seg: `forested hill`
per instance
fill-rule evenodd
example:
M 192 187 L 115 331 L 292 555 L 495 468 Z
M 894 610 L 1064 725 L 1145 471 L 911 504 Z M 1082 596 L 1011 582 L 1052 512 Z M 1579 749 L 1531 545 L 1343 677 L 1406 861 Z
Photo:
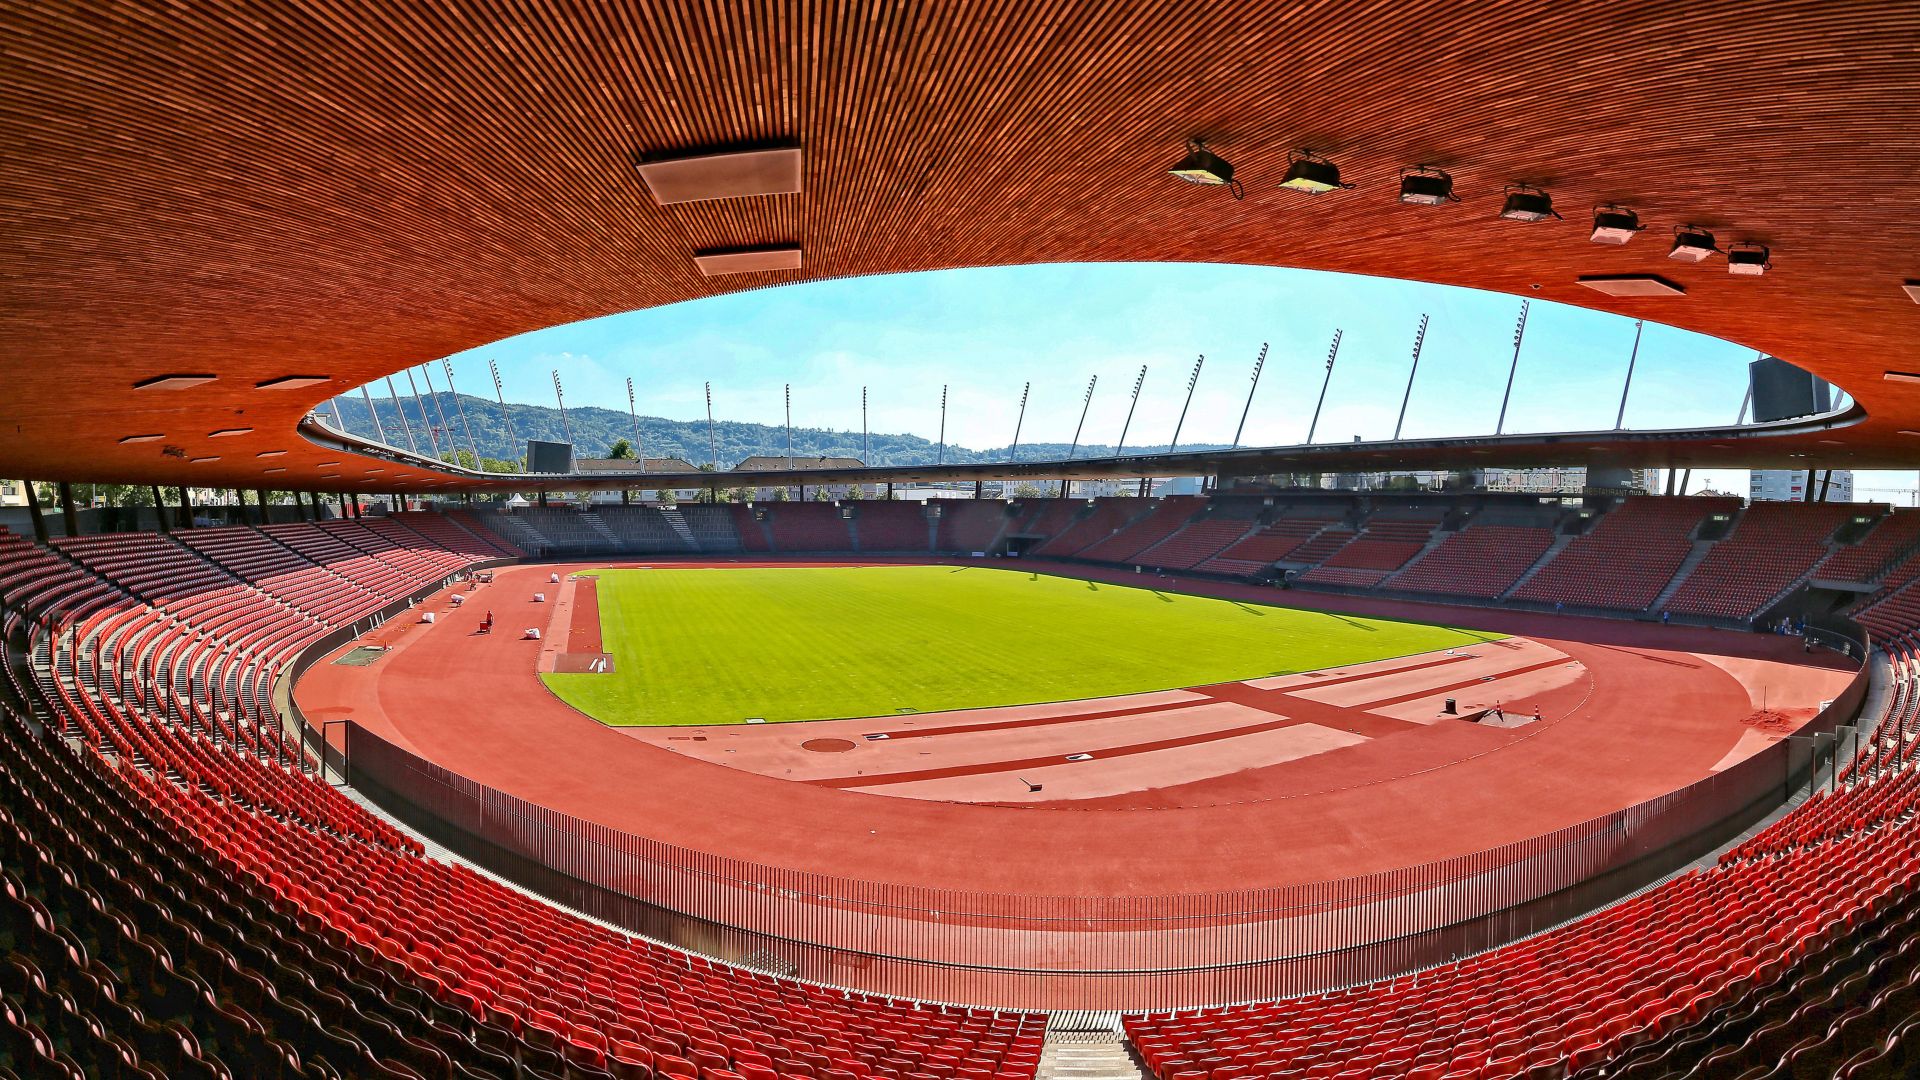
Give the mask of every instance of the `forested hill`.
M 451 454 L 441 423 L 442 413 L 459 449 L 467 448 L 467 424 L 483 458 L 518 461 L 529 438 L 565 442 L 570 424 L 578 457 L 602 457 L 617 439 L 632 439 L 634 425 L 626 412 L 594 407 L 569 407 L 565 426 L 557 409 L 509 402 L 514 442 L 499 402 L 461 394 L 437 393 L 424 401 L 444 457 Z M 642 447 L 648 457 L 679 457 L 700 466 L 710 461 L 708 427 L 705 421 L 678 421 L 642 415 L 639 419 Z M 717 419 L 713 427 L 713 454 L 723 472 L 748 456 L 787 454 L 784 427 Z M 930 464 L 941 458 L 937 444 L 915 435 L 872 433 L 872 466 Z M 792 450 L 797 457 L 844 456 L 864 458 L 861 432 L 795 427 Z M 375 434 L 365 402 L 356 396 L 339 398 L 321 409 L 338 408 L 347 431 L 369 438 Z M 387 443 L 407 448 L 407 434 L 390 400 L 374 400 Z M 977 450 L 947 445 L 943 459 L 949 463 L 1008 461 L 1008 447 Z M 1021 461 L 1066 457 L 1070 446 L 1064 443 L 1023 443 L 1018 451 Z M 419 453 L 433 453 L 414 399 L 401 399 Z M 1110 445 L 1082 444 L 1076 456 L 1102 456 L 1114 453 Z M 1129 454 L 1165 451 L 1166 445 L 1128 445 Z M 1182 443 L 1181 450 L 1218 449 L 1219 444 Z

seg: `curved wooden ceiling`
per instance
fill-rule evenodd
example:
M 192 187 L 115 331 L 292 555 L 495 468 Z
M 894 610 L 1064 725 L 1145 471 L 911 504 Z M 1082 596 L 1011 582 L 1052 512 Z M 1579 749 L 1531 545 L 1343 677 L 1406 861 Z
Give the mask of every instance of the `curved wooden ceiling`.
M 1789 358 L 1847 388 L 1871 416 L 1815 444 L 1823 463 L 1890 466 L 1920 462 L 1920 385 L 1882 381 L 1884 370 L 1920 371 L 1920 308 L 1900 289 L 1920 268 L 1920 7 L 1849 0 L 1584 2 L 954 2 L 886 5 L 531 2 L 495 5 L 4 3 L 0 61 L 1 338 L 8 362 L 0 415 L 0 475 L 281 487 L 387 487 L 403 476 L 305 443 L 294 425 L 315 401 L 403 367 L 542 326 L 788 280 L 978 264 L 1064 260 L 1218 260 L 1385 274 L 1548 298 L 1683 325 Z M 766 145 L 803 147 L 805 193 L 657 207 L 634 169 L 635 153 Z M 1665 259 L 1666 233 L 1680 221 L 1773 246 L 1775 270 L 1757 281 Z M 706 279 L 691 262 L 697 250 L 798 243 L 806 250 L 802 272 Z M 1165 175 L 1192 134 L 1234 163 L 1248 190 L 1245 202 Z M 1358 189 L 1313 197 L 1275 188 L 1291 147 L 1327 153 Z M 1467 201 L 1435 209 L 1396 203 L 1397 170 L 1420 161 L 1448 168 Z M 1657 273 L 1686 285 L 1679 299 L 1609 300 L 1574 283 L 1580 274 Z M 1512 180 L 1544 185 L 1568 219 L 1531 226 L 1496 219 L 1501 187 Z M 1631 204 L 1653 228 L 1622 249 L 1588 243 L 1587 208 L 1602 201 Z M 175 392 L 131 388 L 166 373 L 215 373 L 217 382 Z M 300 373 L 331 376 L 330 386 L 273 393 L 254 384 Z

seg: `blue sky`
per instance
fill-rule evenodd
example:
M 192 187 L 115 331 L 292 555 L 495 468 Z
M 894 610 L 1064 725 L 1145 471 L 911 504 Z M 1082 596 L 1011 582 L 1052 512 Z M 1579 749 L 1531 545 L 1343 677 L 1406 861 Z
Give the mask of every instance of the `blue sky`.
M 783 384 L 792 383 L 794 424 L 859 430 L 861 385 L 869 385 L 872 430 L 937 436 L 941 385 L 948 386 L 947 439 L 969 447 L 1006 446 L 1023 382 L 1034 382 L 1022 440 L 1069 441 L 1089 377 L 1100 376 L 1084 439 L 1109 443 L 1120 433 L 1134 377 L 1143 363 L 1150 369 L 1128 442 L 1165 442 L 1173 431 L 1196 355 L 1207 357 L 1180 441 L 1231 442 L 1244 405 L 1253 361 L 1263 341 L 1271 347 L 1243 440 L 1247 445 L 1292 443 L 1305 439 L 1331 336 L 1344 333 L 1316 439 L 1390 438 L 1406 384 L 1414 333 L 1423 312 L 1431 318 L 1404 433 L 1410 437 L 1494 431 L 1521 298 L 1456 288 L 1311 271 L 1209 264 L 1058 264 L 945 271 L 796 284 L 617 315 L 521 335 L 450 358 L 466 393 L 491 393 L 486 359 L 498 361 L 509 400 L 552 405 L 551 371 L 559 368 L 570 405 L 626 406 L 625 378 L 634 377 L 641 413 L 679 419 L 704 417 L 703 382 L 712 381 L 716 417 L 779 424 Z M 1506 424 L 1508 432 L 1612 428 L 1634 335 L 1631 319 L 1534 300 Z M 1732 422 L 1740 407 L 1752 348 L 1649 322 L 1643 334 L 1625 426 L 1642 429 Z M 1744 473 L 1713 473 L 1718 487 L 1744 492 Z M 1913 483 L 1903 472 L 1860 484 Z M 1862 490 L 1859 498 L 1888 499 L 1889 493 Z

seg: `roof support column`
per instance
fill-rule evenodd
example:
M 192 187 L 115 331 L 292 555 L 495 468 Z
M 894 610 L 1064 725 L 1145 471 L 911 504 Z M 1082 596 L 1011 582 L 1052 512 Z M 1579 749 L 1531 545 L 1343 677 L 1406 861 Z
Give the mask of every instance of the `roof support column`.
M 163 534 L 170 532 L 167 520 L 167 507 L 158 485 L 150 485 L 150 489 L 154 508 L 154 514 L 158 531 Z
M 57 487 L 61 508 L 63 528 L 67 537 L 79 536 L 77 515 L 73 500 L 72 485 L 66 481 L 59 481 Z
M 185 486 L 178 487 L 179 511 L 178 525 L 182 529 L 193 529 L 193 508 L 189 488 Z
M 44 546 L 48 544 L 49 538 L 42 507 L 32 480 L 22 480 L 36 542 Z

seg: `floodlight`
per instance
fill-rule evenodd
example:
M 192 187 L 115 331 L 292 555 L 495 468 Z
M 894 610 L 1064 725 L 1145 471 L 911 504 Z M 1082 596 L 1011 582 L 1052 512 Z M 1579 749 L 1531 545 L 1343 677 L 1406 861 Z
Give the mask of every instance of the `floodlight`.
M 1399 198 L 1401 202 L 1416 205 L 1437 206 L 1449 201 L 1460 202 L 1459 197 L 1453 193 L 1453 180 L 1449 174 L 1439 169 L 1420 164 L 1402 171 Z
M 1770 248 L 1766 245 L 1749 242 L 1742 242 L 1730 246 L 1727 252 L 1728 270 L 1731 274 L 1743 276 L 1760 276 L 1770 269 Z
M 1499 214 L 1501 218 L 1525 222 L 1540 222 L 1550 217 L 1558 219 L 1562 216 L 1552 209 L 1551 197 L 1544 190 L 1524 184 L 1513 184 L 1506 187 L 1503 208 Z
M 1300 150 L 1289 154 L 1289 165 L 1285 179 L 1280 183 L 1281 187 L 1313 194 L 1319 194 L 1338 189 L 1351 189 L 1354 185 L 1341 183 L 1338 167 L 1324 157 L 1307 150 Z
M 1593 231 L 1590 238 L 1594 243 L 1618 246 L 1627 244 L 1637 232 L 1644 230 L 1645 226 L 1640 224 L 1636 212 L 1626 207 L 1610 204 L 1595 207 Z
M 1204 141 L 1196 139 L 1189 142 L 1189 153 L 1169 171 L 1171 175 L 1189 183 L 1210 186 L 1226 186 L 1237 200 L 1244 197 L 1243 189 L 1233 178 L 1234 170 L 1232 165 L 1205 148 Z
M 1702 228 L 1692 225 L 1682 225 L 1675 228 L 1675 239 L 1669 253 L 1669 258 L 1679 261 L 1694 263 L 1702 262 L 1718 252 L 1713 234 Z

